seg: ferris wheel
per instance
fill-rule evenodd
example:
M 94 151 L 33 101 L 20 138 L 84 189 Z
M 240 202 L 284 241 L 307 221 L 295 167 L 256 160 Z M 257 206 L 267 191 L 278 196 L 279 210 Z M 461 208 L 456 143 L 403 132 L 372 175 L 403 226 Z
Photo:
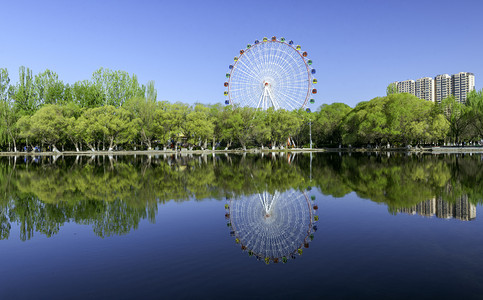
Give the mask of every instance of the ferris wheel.
M 229 71 L 226 75 L 227 80 L 224 84 L 225 88 L 225 104 L 232 105 L 248 106 L 263 109 L 269 108 L 291 110 L 305 108 L 308 103 L 312 104 L 316 101 L 312 97 L 318 92 L 313 86 L 318 82 L 314 77 L 316 71 L 312 66 L 313 62 L 308 57 L 308 53 L 302 50 L 300 45 L 295 45 L 292 40 L 288 41 L 284 38 L 277 39 L 274 35 L 271 39 L 264 37 L 262 41 L 256 40 L 253 45 L 249 44 L 239 52 L 239 56 L 234 57 L 234 63 L 229 66 Z
M 290 258 L 294 259 L 298 255 L 302 255 L 304 248 L 309 248 L 309 242 L 313 240 L 314 233 L 317 229 L 315 222 L 319 220 L 315 212 L 318 208 L 314 201 L 316 197 L 311 196 L 311 201 L 306 193 L 292 190 L 282 193 L 278 192 L 272 193 L 264 192 L 237 199 L 230 199 L 225 206 L 226 210 L 225 216 L 231 229 L 231 233 L 235 238 L 235 242 L 241 245 L 242 250 L 248 251 L 248 256 L 253 256 L 260 260 L 264 260 L 266 264 L 279 262 L 286 263 Z

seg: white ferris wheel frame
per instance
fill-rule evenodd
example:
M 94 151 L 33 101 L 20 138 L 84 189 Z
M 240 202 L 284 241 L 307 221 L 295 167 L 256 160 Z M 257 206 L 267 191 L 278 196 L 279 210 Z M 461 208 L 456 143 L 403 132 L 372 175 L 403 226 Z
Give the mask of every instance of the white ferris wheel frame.
M 227 90 L 228 104 L 233 105 L 239 103 L 243 106 L 249 106 L 266 110 L 270 107 L 277 109 L 283 108 L 288 110 L 301 109 L 305 108 L 308 102 L 312 91 L 312 86 L 313 77 L 311 72 L 311 68 L 307 62 L 306 53 L 302 54 L 299 50 L 299 46 L 294 47 L 292 44 L 272 38 L 272 40 L 261 41 L 249 46 L 246 50 L 241 50 L 240 55 L 236 57 L 229 74 Z M 267 71 L 267 67 L 263 65 L 273 65 L 278 64 L 278 69 L 281 69 L 287 77 L 300 79 L 289 83 L 285 90 L 278 88 L 276 80 L 270 76 L 259 74 L 264 66 Z M 259 56 L 250 58 L 250 54 L 258 47 L 263 47 L 269 45 L 271 46 L 269 55 L 265 57 L 263 62 Z M 244 84 L 237 82 L 233 83 L 234 76 L 237 72 L 244 73 L 238 77 L 250 78 L 252 82 L 247 82 Z M 293 66 L 296 59 L 301 61 L 297 67 L 300 72 L 296 74 L 290 74 L 291 71 L 296 70 Z M 245 58 L 253 60 L 253 62 L 244 62 Z M 280 76 L 279 72 L 273 71 L 273 75 Z M 293 60 L 291 63 L 289 60 L 282 61 L 287 57 Z M 251 69 L 248 64 L 258 69 L 255 70 Z M 242 98 L 240 94 L 246 95 Z M 277 45 L 278 49 L 272 46 Z M 276 57 L 279 61 L 274 61 Z M 255 95 L 256 91 L 260 94 Z M 282 58 L 281 55 L 287 56 Z

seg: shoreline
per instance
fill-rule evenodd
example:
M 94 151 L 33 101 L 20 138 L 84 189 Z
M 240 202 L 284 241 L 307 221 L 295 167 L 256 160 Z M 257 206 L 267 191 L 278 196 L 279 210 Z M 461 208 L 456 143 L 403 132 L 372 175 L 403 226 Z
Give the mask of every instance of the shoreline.
M 413 148 L 409 149 L 405 148 L 376 149 L 370 148 L 316 148 L 312 149 L 306 148 L 276 149 L 251 149 L 243 150 L 239 149 L 227 150 L 187 150 L 183 149 L 182 151 L 166 150 L 140 150 L 118 151 L 87 151 L 41 152 L 0 152 L 0 156 L 78 156 L 76 155 L 85 156 L 102 155 L 106 156 L 119 155 L 181 155 L 194 154 L 198 155 L 205 154 L 222 154 L 226 153 L 239 154 L 247 153 L 252 154 L 256 154 L 278 152 L 295 152 L 300 153 L 321 152 L 372 153 L 399 152 L 422 153 L 444 154 L 457 153 L 483 153 L 483 147 L 433 147 L 431 148 Z

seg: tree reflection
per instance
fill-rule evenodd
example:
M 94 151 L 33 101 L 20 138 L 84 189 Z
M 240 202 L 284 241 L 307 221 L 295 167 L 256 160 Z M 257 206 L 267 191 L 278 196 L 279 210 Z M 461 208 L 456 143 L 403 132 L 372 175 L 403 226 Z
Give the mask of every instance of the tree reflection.
M 271 153 L 262 155 L 239 155 L 167 156 L 122 156 L 0 157 L 0 239 L 9 239 L 12 226 L 19 226 L 21 240 L 28 240 L 37 232 L 48 237 L 57 234 L 65 223 L 74 222 L 91 226 L 96 234 L 101 237 L 123 234 L 137 228 L 142 220 L 154 221 L 160 204 L 170 201 L 202 200 L 208 198 L 221 200 L 227 197 L 231 199 L 263 192 L 271 194 L 283 193 L 289 190 L 304 191 L 309 186 L 317 188 L 325 195 L 340 197 L 352 192 L 363 198 L 387 205 L 390 213 L 417 211 L 415 207 L 433 199 L 446 203 L 456 212 L 456 202 L 466 199 L 468 208 L 482 202 L 483 187 L 480 183 L 483 177 L 482 155 L 410 155 L 402 153 L 384 154 L 351 154 L 329 153 L 314 155 L 312 161 L 308 153 L 292 155 Z M 459 219 L 472 219 L 473 213 L 469 213 Z

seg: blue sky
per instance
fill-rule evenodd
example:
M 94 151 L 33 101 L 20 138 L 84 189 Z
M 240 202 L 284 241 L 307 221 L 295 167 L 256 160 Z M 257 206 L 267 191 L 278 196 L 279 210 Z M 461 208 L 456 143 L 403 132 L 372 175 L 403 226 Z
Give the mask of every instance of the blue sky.
M 18 81 L 18 67 L 23 65 L 32 69 L 35 74 L 47 69 L 54 70 L 65 83 L 73 83 L 79 80 L 90 79 L 93 72 L 101 67 L 137 74 L 141 83 L 155 80 L 159 100 L 210 103 L 223 102 L 225 74 L 238 51 L 255 40 L 274 35 L 293 40 L 308 52 L 317 70 L 318 92 L 314 109 L 324 103 L 343 102 L 353 107 L 359 102 L 385 95 L 386 86 L 392 81 L 412 79 L 446 73 L 453 74 L 461 71 L 474 72 L 476 79 L 476 88 L 481 90 L 483 77 L 483 1 L 389 1 L 249 1 L 17 1 L 3 1 L 0 16 L 1 39 L 0 46 L 0 67 L 7 68 L 13 81 Z

